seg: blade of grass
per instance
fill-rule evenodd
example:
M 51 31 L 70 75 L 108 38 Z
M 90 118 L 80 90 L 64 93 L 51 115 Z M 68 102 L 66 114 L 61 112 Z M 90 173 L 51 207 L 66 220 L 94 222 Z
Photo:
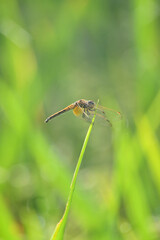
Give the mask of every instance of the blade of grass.
M 74 191 L 77 178 L 78 173 L 80 168 L 83 157 L 86 149 L 91 132 L 93 125 L 95 120 L 96 112 L 95 113 L 91 123 L 89 127 L 83 144 L 78 161 L 74 173 L 70 187 L 70 190 L 66 206 L 63 216 L 56 226 L 55 230 L 51 238 L 51 240 L 62 240 L 64 235 L 64 232 L 67 221 L 67 219 L 71 205 L 72 200 Z M 97 105 L 99 101 L 98 99 L 97 103 Z

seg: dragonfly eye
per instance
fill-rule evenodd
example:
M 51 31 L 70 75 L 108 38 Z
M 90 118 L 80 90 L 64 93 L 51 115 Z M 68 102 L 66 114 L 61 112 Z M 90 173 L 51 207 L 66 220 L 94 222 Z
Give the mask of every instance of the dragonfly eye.
M 88 103 L 89 106 L 91 107 L 95 106 L 95 103 L 91 100 L 89 100 Z

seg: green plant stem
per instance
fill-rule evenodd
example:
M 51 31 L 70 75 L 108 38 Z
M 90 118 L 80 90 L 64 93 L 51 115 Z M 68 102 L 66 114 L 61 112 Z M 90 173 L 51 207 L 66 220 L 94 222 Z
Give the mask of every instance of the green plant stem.
M 62 240 L 63 238 L 65 228 L 67 220 L 67 219 L 69 212 L 72 200 L 74 191 L 77 178 L 78 173 L 80 168 L 83 157 L 86 149 L 91 132 L 93 125 L 95 120 L 96 112 L 95 112 L 94 116 L 88 130 L 82 147 L 78 161 L 74 173 L 70 187 L 70 190 L 66 206 L 63 216 L 57 225 L 54 232 L 52 237 L 51 240 Z M 98 102 L 97 103 L 98 105 Z

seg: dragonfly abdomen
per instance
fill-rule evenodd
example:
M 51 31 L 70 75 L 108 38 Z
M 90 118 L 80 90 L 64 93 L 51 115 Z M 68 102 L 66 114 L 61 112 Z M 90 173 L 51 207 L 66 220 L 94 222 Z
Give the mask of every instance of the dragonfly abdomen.
M 59 111 L 48 117 L 45 121 L 46 123 L 53 118 L 57 116 L 70 110 L 74 109 L 75 105 L 76 104 L 72 104 L 63 109 Z

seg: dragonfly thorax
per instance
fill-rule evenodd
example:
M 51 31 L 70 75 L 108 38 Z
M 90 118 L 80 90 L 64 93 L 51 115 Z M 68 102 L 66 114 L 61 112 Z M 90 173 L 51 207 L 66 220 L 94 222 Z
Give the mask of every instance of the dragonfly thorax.
M 92 110 L 95 106 L 95 103 L 91 100 L 86 100 L 82 99 L 76 102 L 76 103 L 79 107 L 90 110 L 91 108 Z

